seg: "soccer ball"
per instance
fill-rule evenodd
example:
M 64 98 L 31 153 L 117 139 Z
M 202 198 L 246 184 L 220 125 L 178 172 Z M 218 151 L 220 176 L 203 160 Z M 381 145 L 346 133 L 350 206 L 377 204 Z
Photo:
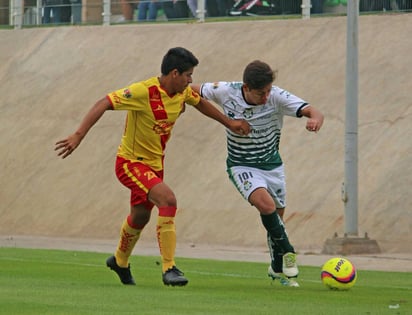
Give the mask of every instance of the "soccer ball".
M 351 288 L 356 282 L 357 277 L 357 273 L 355 268 L 353 264 L 348 260 L 344 258 L 340 257 L 336 257 L 328 260 L 323 266 L 321 272 L 321 279 L 323 284 L 330 289 L 335 290 L 347 290 Z

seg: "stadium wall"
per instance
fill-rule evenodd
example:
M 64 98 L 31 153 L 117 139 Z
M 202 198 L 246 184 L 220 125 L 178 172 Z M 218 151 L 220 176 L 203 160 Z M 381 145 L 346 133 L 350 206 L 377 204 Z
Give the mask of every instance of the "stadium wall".
M 183 46 L 193 51 L 201 61 L 194 74 L 194 81 L 241 80 L 244 65 L 255 59 L 265 60 L 277 70 L 278 76 L 275 83 L 300 96 L 324 112 L 326 119 L 323 129 L 317 135 L 306 132 L 304 120 L 286 118 L 281 143 L 281 152 L 287 172 L 288 204 L 285 218 L 290 237 L 298 249 L 317 250 L 335 233 L 343 234 L 344 206 L 341 200 L 341 187 L 344 175 L 344 146 L 346 17 L 324 17 L 307 20 L 281 20 L 205 23 L 67 27 L 0 30 L 0 133 L 1 186 L 0 195 L 0 235 L 28 235 L 54 237 L 117 239 L 121 222 L 128 213 L 129 193 L 118 182 L 114 174 L 115 153 L 123 130 L 125 113 L 108 112 L 90 132 L 76 152 L 65 161 L 56 157 L 53 144 L 75 130 L 83 116 L 98 98 L 131 82 L 159 74 L 161 58 L 169 47 Z M 409 39 L 412 32 L 411 14 L 388 15 L 359 17 L 359 236 L 367 232 L 369 237 L 376 240 L 384 252 L 410 252 L 412 196 L 410 192 L 412 168 L 412 127 L 408 121 L 412 114 L 411 90 L 412 43 Z M 178 242 L 256 247 L 265 245 L 265 235 L 257 211 L 243 200 L 231 185 L 225 171 L 225 133 L 222 127 L 204 117 L 194 109 L 188 108 L 177 124 L 167 148 L 166 167 L 166 182 L 176 191 L 179 209 L 177 216 Z M 150 243 L 155 240 L 155 221 L 153 217 L 141 239 Z

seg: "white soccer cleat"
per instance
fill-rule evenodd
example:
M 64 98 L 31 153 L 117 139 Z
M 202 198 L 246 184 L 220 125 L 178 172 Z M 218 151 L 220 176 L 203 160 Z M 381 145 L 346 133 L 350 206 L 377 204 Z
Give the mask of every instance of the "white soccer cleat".
M 268 268 L 268 276 L 272 278 L 272 280 L 280 279 L 284 278 L 284 275 L 282 273 L 278 273 L 274 272 L 274 271 L 270 264 Z
M 283 267 L 282 265 L 283 272 L 288 278 L 295 277 L 297 277 L 299 270 L 298 272 L 298 267 L 296 261 L 296 254 L 291 252 L 287 252 L 289 253 L 284 254 L 282 260 L 283 258 Z
M 283 273 L 275 273 L 270 265 L 268 268 L 268 276 L 272 278 L 272 280 L 279 280 L 280 284 L 283 286 L 295 287 L 299 287 L 299 285 L 296 280 L 291 278 L 287 278 Z
M 281 284 L 285 286 L 294 287 L 299 287 L 299 285 L 297 281 L 295 279 L 291 278 L 284 278 L 282 283 L 282 281 L 281 280 Z

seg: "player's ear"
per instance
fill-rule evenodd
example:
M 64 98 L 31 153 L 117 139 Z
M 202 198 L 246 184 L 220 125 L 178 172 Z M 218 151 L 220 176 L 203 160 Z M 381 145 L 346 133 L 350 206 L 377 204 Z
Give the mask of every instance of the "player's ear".
M 179 71 L 175 68 L 176 69 L 171 70 L 172 77 L 174 78 L 180 75 Z

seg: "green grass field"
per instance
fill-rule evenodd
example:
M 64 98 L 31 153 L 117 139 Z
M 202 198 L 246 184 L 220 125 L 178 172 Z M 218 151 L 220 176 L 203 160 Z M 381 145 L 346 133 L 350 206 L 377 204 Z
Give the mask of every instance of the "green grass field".
M 350 291 L 331 291 L 322 285 L 320 279 L 320 268 L 301 266 L 299 280 L 300 288 L 282 287 L 278 282 L 273 282 L 266 276 L 267 264 L 178 258 L 178 265 L 189 279 L 189 284 L 185 287 L 167 287 L 162 284 L 158 257 L 133 256 L 131 260 L 132 270 L 137 286 L 122 286 L 116 275 L 105 266 L 105 260 L 109 254 L 67 251 L 0 248 L 0 314 L 157 314 L 237 314 L 300 314 L 412 314 L 412 273 L 364 271 L 358 271 L 358 279 L 356 284 Z

